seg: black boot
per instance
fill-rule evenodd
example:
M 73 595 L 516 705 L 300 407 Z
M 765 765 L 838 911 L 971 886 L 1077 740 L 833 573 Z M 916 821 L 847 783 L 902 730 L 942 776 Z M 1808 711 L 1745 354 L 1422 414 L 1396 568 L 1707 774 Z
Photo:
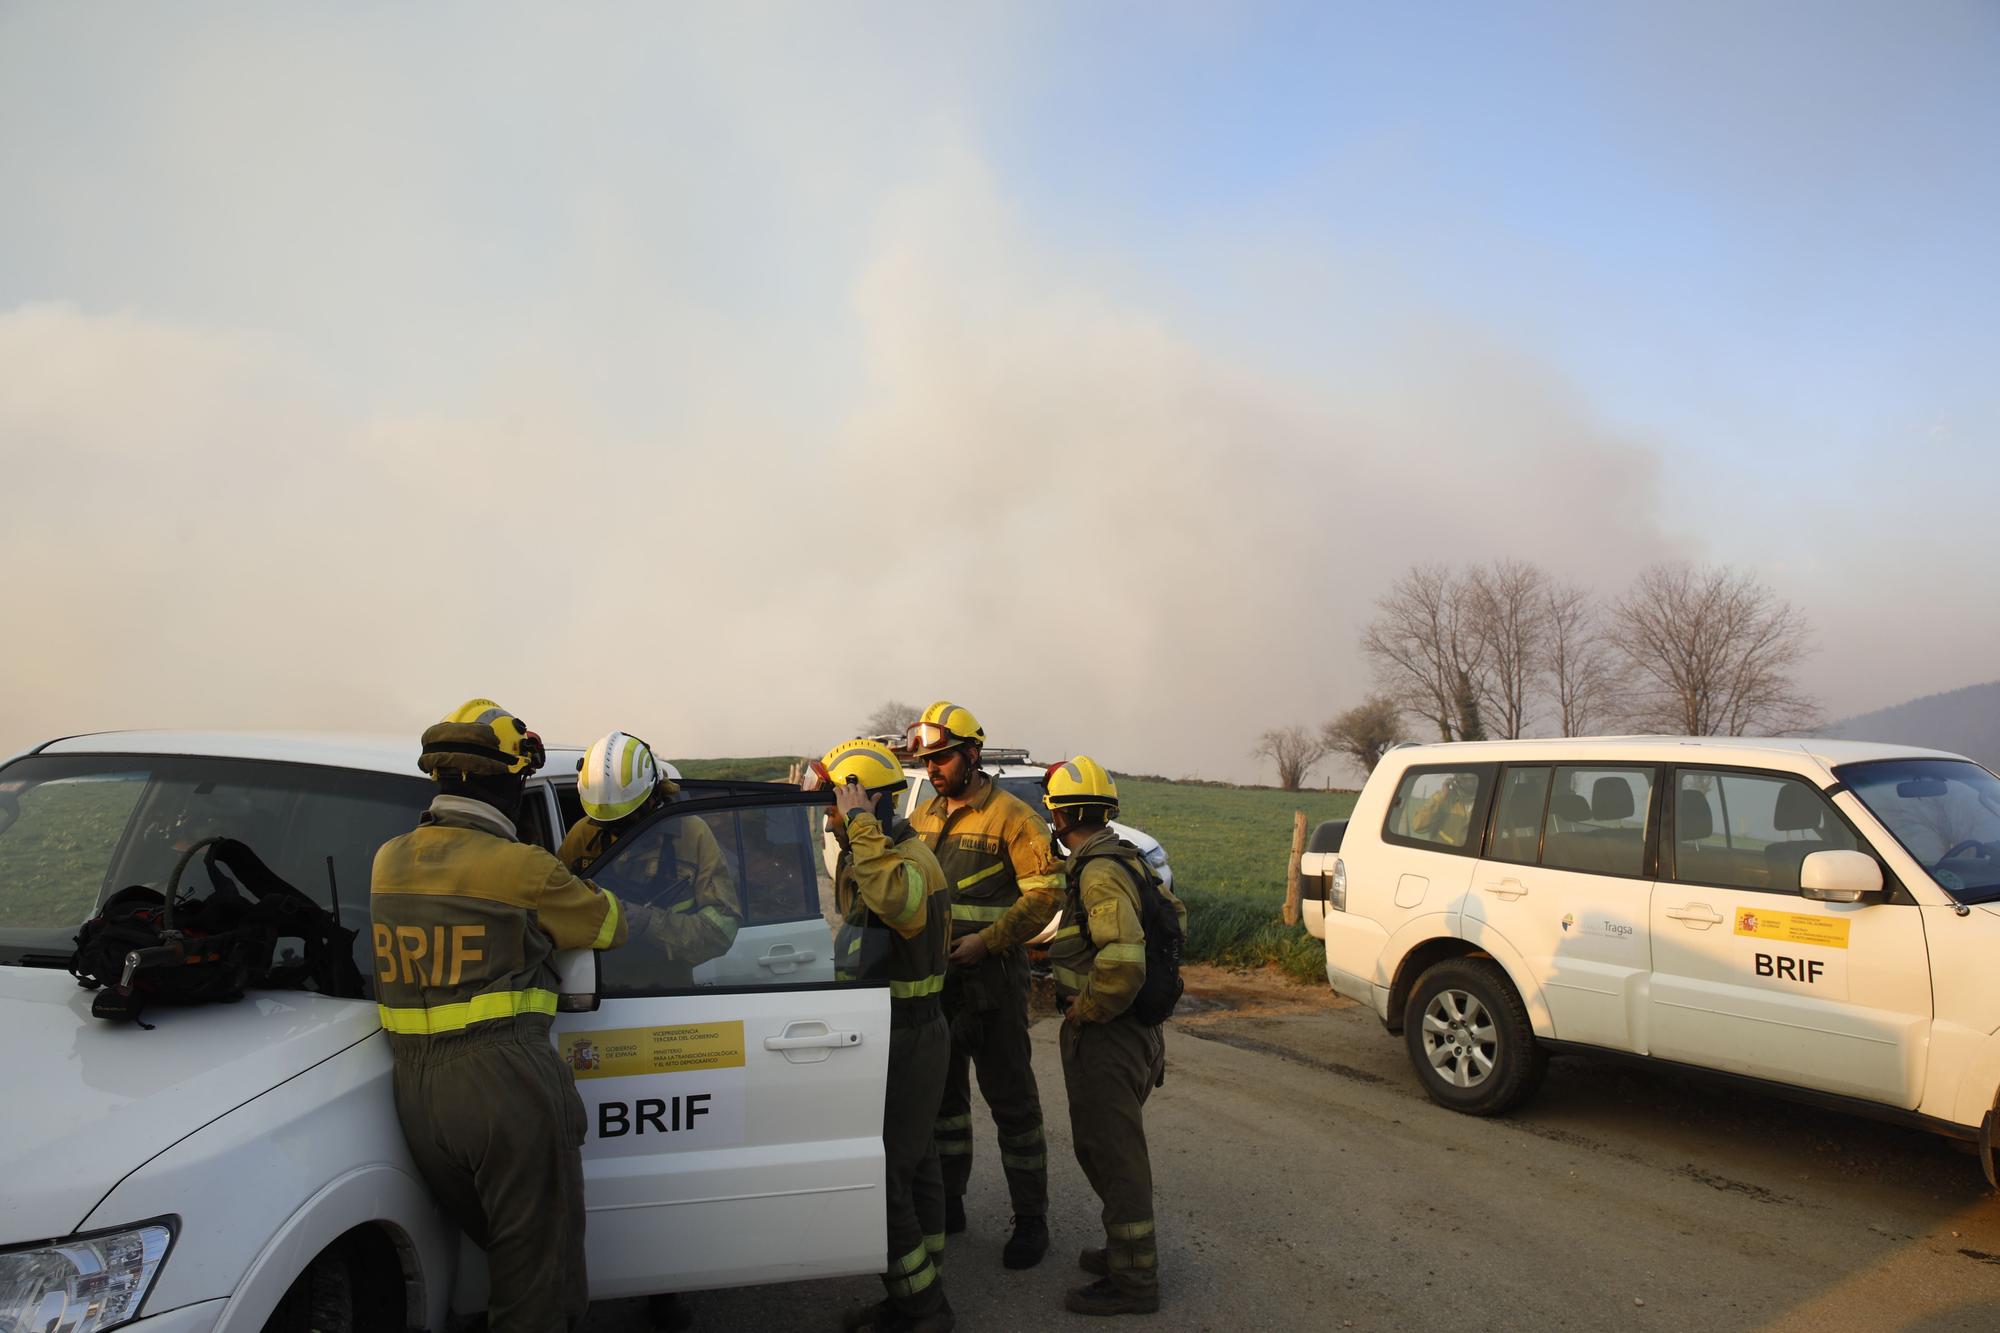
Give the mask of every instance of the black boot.
M 1152 1313 L 1160 1308 L 1157 1291 L 1142 1294 L 1121 1288 L 1106 1278 L 1099 1278 L 1091 1283 L 1071 1289 L 1064 1298 L 1064 1308 L 1084 1315 L 1107 1316 L 1129 1313 Z
M 947 1195 L 945 1202 L 945 1230 L 946 1235 L 962 1233 L 967 1229 L 967 1222 L 963 1197 Z
M 1047 1251 L 1050 1241 L 1045 1217 L 1038 1215 L 1015 1215 L 1014 1230 L 1003 1251 L 1003 1265 L 1009 1269 L 1026 1269 L 1036 1266 Z
M 1106 1277 L 1109 1273 L 1107 1251 L 1104 1247 L 1088 1247 L 1079 1252 L 1078 1266 L 1081 1270 L 1098 1277 Z

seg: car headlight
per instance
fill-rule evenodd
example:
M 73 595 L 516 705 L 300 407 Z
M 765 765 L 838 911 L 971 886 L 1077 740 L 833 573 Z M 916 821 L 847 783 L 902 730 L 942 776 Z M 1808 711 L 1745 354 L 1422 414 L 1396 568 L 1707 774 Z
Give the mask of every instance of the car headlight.
M 1143 854 L 1145 861 L 1157 870 L 1165 867 L 1168 859 L 1164 845 L 1156 845 Z
M 162 1218 L 124 1229 L 97 1233 L 0 1252 L 0 1333 L 100 1333 L 134 1320 L 161 1267 L 173 1240 L 174 1218 Z
M 1345 911 L 1347 899 L 1347 876 L 1343 860 L 1337 856 L 1327 877 L 1327 903 L 1330 910 Z

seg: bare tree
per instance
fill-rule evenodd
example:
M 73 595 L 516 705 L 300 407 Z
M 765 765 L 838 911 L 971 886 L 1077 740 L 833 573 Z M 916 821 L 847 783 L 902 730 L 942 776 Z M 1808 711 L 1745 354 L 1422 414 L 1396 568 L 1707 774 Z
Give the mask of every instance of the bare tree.
M 1551 583 L 1543 589 L 1544 651 L 1544 683 L 1561 736 L 1587 735 L 1606 715 L 1617 687 L 1618 667 L 1606 638 L 1593 594 L 1581 585 Z
M 1387 750 L 1403 737 L 1401 710 L 1390 695 L 1376 693 L 1325 723 L 1320 736 L 1329 752 L 1345 757 L 1366 775 L 1371 774 Z
M 1322 738 L 1314 736 L 1302 725 L 1294 724 L 1287 727 L 1268 730 L 1262 736 L 1252 755 L 1271 759 L 1277 766 L 1280 786 L 1287 790 L 1298 790 L 1308 770 L 1328 753 L 1328 746 Z
M 911 724 L 919 720 L 922 714 L 922 709 L 897 701 L 888 701 L 873 711 L 863 725 L 860 732 L 864 737 L 905 733 Z
M 1793 672 L 1810 650 L 1810 628 L 1802 614 L 1750 574 L 1726 566 L 1701 568 L 1685 564 L 1663 564 L 1646 569 L 1612 612 L 1613 643 L 1630 673 L 1633 690 L 1632 721 L 1642 729 L 1689 735 L 1779 734 L 1808 730 L 1823 720 L 1816 703 L 1797 686 Z
M 1440 740 L 1469 739 L 1467 728 L 1481 732 L 1477 703 L 1487 673 L 1483 649 L 1476 627 L 1475 597 L 1469 583 L 1444 565 L 1413 566 L 1377 604 L 1378 615 L 1363 633 L 1362 648 L 1373 662 L 1379 681 L 1403 707 L 1435 724 Z
M 1480 689 L 1485 734 L 1498 739 L 1516 739 L 1528 731 L 1537 700 L 1539 680 L 1545 665 L 1547 629 L 1546 596 L 1549 578 L 1539 567 L 1523 561 L 1503 559 L 1473 570 L 1465 580 L 1472 630 L 1487 670 L 1475 684 Z

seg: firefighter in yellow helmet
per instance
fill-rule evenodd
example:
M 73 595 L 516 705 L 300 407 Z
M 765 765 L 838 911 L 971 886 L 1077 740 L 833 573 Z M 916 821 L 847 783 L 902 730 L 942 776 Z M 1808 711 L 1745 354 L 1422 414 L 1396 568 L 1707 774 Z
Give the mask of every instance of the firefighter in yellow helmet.
M 419 766 L 436 780 L 438 793 L 416 829 L 383 845 L 374 859 L 371 890 L 376 996 L 391 1052 L 396 1109 L 415 1164 L 449 1215 L 488 1254 L 491 1277 L 489 1325 L 493 1333 L 539 1333 L 580 1327 L 587 1307 L 581 1150 L 586 1116 L 572 1078 L 549 1042 L 558 986 L 551 957 L 557 949 L 616 947 L 627 937 L 619 900 L 574 875 L 545 849 L 518 841 L 515 824 L 528 778 L 543 762 L 542 743 L 517 718 L 487 699 L 474 699 L 424 731 Z
M 634 854 L 645 858 L 643 867 L 627 867 L 616 875 L 621 886 L 637 882 L 660 886 L 650 904 L 628 903 L 635 957 L 643 958 L 649 984 L 658 987 L 690 987 L 693 968 L 730 951 L 743 918 L 737 890 L 715 837 L 705 821 L 690 816 L 660 825 L 658 838 Z M 679 793 L 679 785 L 661 774 L 656 756 L 646 742 L 621 731 L 612 731 L 592 744 L 578 770 L 578 793 L 584 813 L 567 831 L 556 855 L 576 874 L 585 874 L 618 842 Z
M 937 795 L 914 812 L 910 822 L 938 858 L 952 891 L 953 946 L 943 1002 L 952 1033 L 952 1056 L 936 1127 L 947 1196 L 947 1232 L 965 1229 L 964 1200 L 972 1165 L 970 1074 L 973 1069 L 994 1120 L 1014 1218 L 1002 1261 L 1010 1270 L 1033 1267 L 1047 1251 L 1047 1164 L 1043 1116 L 1031 1059 L 1027 1014 L 1030 980 L 1026 946 L 1056 913 L 1062 878 L 1044 819 L 980 770 L 984 729 L 964 707 L 944 700 L 931 705 L 907 733 L 908 751 L 923 762 Z
M 1144 1022 L 1131 1010 L 1147 974 L 1142 885 L 1157 889 L 1185 926 L 1185 908 L 1151 876 L 1139 852 L 1106 827 L 1118 809 L 1116 783 L 1099 763 L 1082 755 L 1048 769 L 1044 790 L 1058 839 L 1068 850 L 1065 917 L 1050 946 L 1049 957 L 1064 1018 L 1059 1040 L 1075 1154 L 1101 1205 L 1106 1245 L 1083 1250 L 1078 1263 L 1096 1279 L 1067 1292 L 1064 1305 L 1073 1312 L 1096 1315 L 1152 1312 L 1159 1306 L 1151 1169 L 1143 1125 L 1143 1105 L 1164 1074 L 1163 1034 L 1159 1024 Z
M 943 1290 L 939 1267 L 944 1246 L 944 1188 L 932 1131 L 951 1051 L 941 1003 L 951 922 L 946 878 L 930 850 L 896 814 L 896 796 L 907 788 L 899 760 L 880 742 L 856 739 L 835 747 L 808 770 L 806 790 L 832 789 L 836 801 L 827 821 L 841 849 L 834 875 L 835 905 L 841 917 L 834 944 L 836 976 L 840 980 L 887 979 L 890 991 L 891 1030 L 882 1136 L 885 1151 L 888 1271 L 882 1277 L 888 1295 L 879 1305 L 847 1316 L 845 1328 L 942 1333 L 956 1322 Z

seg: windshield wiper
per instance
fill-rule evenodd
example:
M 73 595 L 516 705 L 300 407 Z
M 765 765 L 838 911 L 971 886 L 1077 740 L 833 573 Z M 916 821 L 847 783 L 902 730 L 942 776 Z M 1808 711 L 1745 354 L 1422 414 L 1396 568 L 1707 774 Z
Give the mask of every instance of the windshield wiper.
M 69 954 L 60 954 L 25 952 L 13 959 L 13 965 L 29 967 L 61 968 L 67 970 L 73 957 Z

